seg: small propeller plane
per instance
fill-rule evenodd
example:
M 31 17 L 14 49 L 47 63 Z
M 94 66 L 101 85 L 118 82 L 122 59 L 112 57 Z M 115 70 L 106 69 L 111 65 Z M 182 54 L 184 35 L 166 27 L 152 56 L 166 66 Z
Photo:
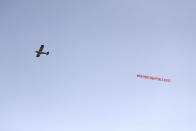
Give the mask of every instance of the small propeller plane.
M 49 55 L 49 52 L 43 52 L 44 45 L 41 45 L 39 51 L 36 51 L 37 54 L 36 57 L 40 57 L 41 54 L 44 54 Z

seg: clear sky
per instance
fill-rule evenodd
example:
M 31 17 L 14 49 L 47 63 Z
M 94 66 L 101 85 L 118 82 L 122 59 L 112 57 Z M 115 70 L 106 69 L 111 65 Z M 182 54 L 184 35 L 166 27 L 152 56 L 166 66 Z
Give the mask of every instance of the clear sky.
M 0 68 L 0 130 L 5 131 L 196 131 L 196 93 L 195 84 L 196 64 L 195 60 L 196 54 L 195 50 L 196 48 L 196 15 L 195 0 L 0 0 Z M 168 78 L 173 81 L 170 83 L 137 78 L 137 74 Z M 49 56 L 42 55 L 40 58 L 36 58 L 35 50 L 38 50 L 41 44 L 45 45 L 44 51 L 51 51 Z

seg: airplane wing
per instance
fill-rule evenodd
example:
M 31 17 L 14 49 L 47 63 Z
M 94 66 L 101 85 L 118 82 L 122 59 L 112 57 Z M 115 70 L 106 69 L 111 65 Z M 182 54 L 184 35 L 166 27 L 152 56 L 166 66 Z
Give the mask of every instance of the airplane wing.
M 41 51 L 42 51 L 44 47 L 44 45 L 41 45 L 40 49 L 38 50 Z
M 40 55 L 41 54 L 37 53 L 36 57 L 40 57 Z

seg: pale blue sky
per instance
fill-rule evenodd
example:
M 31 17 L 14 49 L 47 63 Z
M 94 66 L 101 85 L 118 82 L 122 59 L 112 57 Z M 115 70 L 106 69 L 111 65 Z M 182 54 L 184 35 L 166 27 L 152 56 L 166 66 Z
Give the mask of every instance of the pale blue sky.
M 0 39 L 1 49 L 0 53 L 1 65 L 0 71 L 1 75 L 0 86 L 0 130 L 4 131 L 196 131 L 196 95 L 195 83 L 196 65 L 195 59 L 196 39 L 196 9 L 194 0 L 49 0 L 0 0 Z M 149 75 L 159 77 L 170 78 L 172 82 L 168 83 L 137 78 L 137 74 Z M 35 57 L 35 52 L 41 44 L 45 45 L 45 51 L 50 51 L 49 57 L 44 55 L 39 58 Z

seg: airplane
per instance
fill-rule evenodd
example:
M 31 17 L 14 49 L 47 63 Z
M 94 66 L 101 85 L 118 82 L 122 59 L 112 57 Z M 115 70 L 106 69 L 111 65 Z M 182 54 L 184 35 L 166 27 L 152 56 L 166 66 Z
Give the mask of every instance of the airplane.
M 44 45 L 41 45 L 39 51 L 36 51 L 37 54 L 36 57 L 40 57 L 41 54 L 44 54 L 49 55 L 49 52 L 44 52 L 42 51 L 44 47 Z

